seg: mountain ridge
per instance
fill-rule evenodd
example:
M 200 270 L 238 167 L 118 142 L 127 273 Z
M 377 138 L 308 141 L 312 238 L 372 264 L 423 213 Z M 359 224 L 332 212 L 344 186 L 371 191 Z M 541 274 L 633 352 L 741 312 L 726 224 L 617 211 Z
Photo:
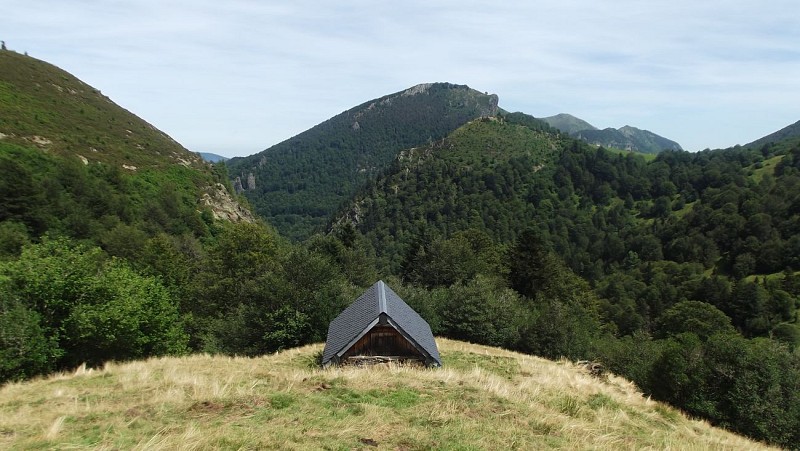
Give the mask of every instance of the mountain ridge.
M 205 164 L 198 155 L 186 149 L 162 131 L 114 102 L 97 89 L 80 80 L 64 70 L 44 61 L 8 50 L 0 51 L 0 130 L 3 134 L 3 140 L 26 146 L 34 146 L 53 153 L 72 155 L 87 161 L 99 161 L 132 167 L 155 166 L 174 163 L 203 170 Z
M 771 143 L 775 144 L 795 138 L 800 138 L 800 120 L 794 123 L 745 145 L 742 147 L 760 147 Z
M 565 133 L 594 145 L 644 153 L 657 153 L 663 150 L 684 150 L 678 143 L 658 135 L 650 131 L 641 129 L 628 125 L 615 129 L 610 127 L 601 130 L 585 121 L 569 114 L 562 113 L 558 115 L 542 118 L 542 120 Z
M 488 217 L 475 218 L 471 209 L 460 203 L 466 198 L 480 201 L 484 206 L 491 201 L 509 205 L 517 217 L 530 217 L 532 206 L 523 201 L 520 193 L 511 191 L 504 181 L 524 179 L 531 184 L 535 173 L 541 175 L 555 171 L 555 164 L 561 151 L 572 139 L 552 132 L 547 124 L 522 113 L 512 113 L 494 118 L 476 119 L 465 124 L 440 141 L 402 152 L 389 169 L 365 186 L 348 205 L 332 218 L 330 227 L 334 230 L 350 224 L 371 240 L 378 256 L 388 258 L 391 271 L 396 271 L 407 246 L 414 236 L 422 234 L 425 229 L 436 230 L 446 217 L 452 231 L 473 227 L 484 228 Z M 392 234 L 374 233 L 376 224 L 385 223 L 390 218 Z M 502 235 L 504 241 L 512 242 L 518 231 L 497 227 L 506 231 Z M 403 211 L 404 215 L 396 217 L 393 211 Z

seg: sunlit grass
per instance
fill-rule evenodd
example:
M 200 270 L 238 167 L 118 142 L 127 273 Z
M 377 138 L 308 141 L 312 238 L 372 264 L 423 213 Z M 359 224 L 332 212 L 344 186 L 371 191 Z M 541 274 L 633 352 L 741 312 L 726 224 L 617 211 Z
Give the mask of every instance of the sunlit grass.
M 761 182 L 765 175 L 774 175 L 775 168 L 780 161 L 782 161 L 785 155 L 779 155 L 766 159 L 762 162 L 749 168 L 750 170 L 750 178 L 757 183 Z
M 612 375 L 605 379 L 596 379 L 569 361 L 553 362 L 504 350 L 439 339 L 444 368 L 424 369 L 392 365 L 363 368 L 318 369 L 314 361 L 322 345 L 312 345 L 254 359 L 201 355 L 126 363 L 110 363 L 100 370 L 80 370 L 26 383 L 9 384 L 0 389 L 0 448 L 149 449 L 345 449 L 377 447 L 381 449 L 531 449 L 552 448 L 575 449 L 755 449 L 761 446 L 746 439 L 683 416 L 680 412 L 642 396 L 630 382 Z
M 604 148 L 610 152 L 623 155 L 623 156 L 632 155 L 643 158 L 646 162 L 654 161 L 658 155 L 657 153 L 647 153 L 616 148 L 612 147 L 606 147 Z

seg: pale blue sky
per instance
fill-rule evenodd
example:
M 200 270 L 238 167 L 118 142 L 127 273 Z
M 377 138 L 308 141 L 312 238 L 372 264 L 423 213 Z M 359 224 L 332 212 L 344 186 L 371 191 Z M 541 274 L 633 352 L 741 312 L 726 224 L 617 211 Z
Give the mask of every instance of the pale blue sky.
M 329 1 L 91 0 L 0 0 L 0 37 L 9 48 L 55 64 L 102 91 L 115 102 L 155 125 L 191 150 L 242 156 L 256 153 L 363 102 L 425 82 L 447 81 L 498 94 L 502 108 L 542 117 L 566 111 L 601 128 L 634 125 L 677 141 L 686 149 L 720 148 L 749 142 L 800 120 L 800 5 L 794 0 L 742 1 L 733 0 L 611 1 L 581 0 L 543 1 Z

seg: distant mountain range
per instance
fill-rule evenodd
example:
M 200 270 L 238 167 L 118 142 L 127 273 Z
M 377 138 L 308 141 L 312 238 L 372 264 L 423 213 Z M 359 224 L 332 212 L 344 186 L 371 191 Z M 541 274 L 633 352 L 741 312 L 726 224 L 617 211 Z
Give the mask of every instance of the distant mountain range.
M 212 153 L 203 152 L 199 152 L 199 155 L 206 161 L 211 163 L 224 162 L 228 160 L 230 158 L 219 155 Z
M 602 130 L 577 117 L 563 113 L 550 117 L 542 118 L 545 122 L 567 134 L 595 145 L 645 153 L 657 153 L 663 150 L 682 150 L 681 146 L 676 142 L 660 136 L 647 130 L 643 130 L 627 125 L 618 129 L 608 128 Z

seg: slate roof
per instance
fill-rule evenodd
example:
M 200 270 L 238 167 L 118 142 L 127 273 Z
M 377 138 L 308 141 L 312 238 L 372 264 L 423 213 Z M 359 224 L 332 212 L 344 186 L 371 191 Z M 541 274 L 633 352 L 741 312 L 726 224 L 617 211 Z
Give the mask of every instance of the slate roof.
M 382 313 L 386 315 L 394 327 L 426 354 L 432 364 L 441 366 L 441 361 L 436 343 L 432 334 L 429 324 L 382 281 L 378 281 L 360 296 L 338 316 L 330 323 L 325 347 L 323 353 L 322 363 L 325 367 L 336 357 L 340 356 L 361 337 L 377 324 Z

